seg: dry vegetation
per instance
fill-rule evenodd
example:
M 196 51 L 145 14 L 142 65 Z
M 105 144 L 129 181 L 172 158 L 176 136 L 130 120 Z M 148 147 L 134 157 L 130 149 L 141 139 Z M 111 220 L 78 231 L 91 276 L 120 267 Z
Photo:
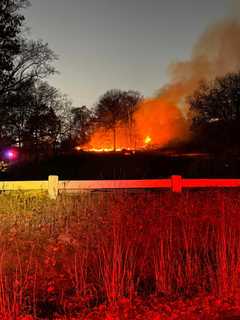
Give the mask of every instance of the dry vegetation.
M 240 224 L 239 215 L 240 203 L 239 190 L 212 191 L 206 190 L 186 192 L 175 194 L 168 192 L 122 192 L 86 192 L 79 195 L 60 195 L 57 201 L 51 201 L 43 194 L 28 194 L 16 193 L 0 195 L 0 318 L 4 320 L 14 319 L 104 319 L 108 320 L 141 319 L 231 319 L 239 319 L 240 279 Z

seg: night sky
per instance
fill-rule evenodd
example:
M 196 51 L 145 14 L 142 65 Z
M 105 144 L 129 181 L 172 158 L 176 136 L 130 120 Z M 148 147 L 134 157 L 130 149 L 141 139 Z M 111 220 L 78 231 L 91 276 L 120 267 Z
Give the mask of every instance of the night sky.
M 153 95 L 157 89 L 168 82 L 168 67 L 170 63 L 190 58 L 191 50 L 201 33 L 205 31 L 208 26 L 229 15 L 233 11 L 230 4 L 231 0 L 111 0 L 31 0 L 32 6 L 26 10 L 27 24 L 31 30 L 30 37 L 36 39 L 40 38 L 49 43 L 50 48 L 54 50 L 59 56 L 59 61 L 55 64 L 60 74 L 51 78 L 50 83 L 65 93 L 73 100 L 74 106 L 86 105 L 90 107 L 96 102 L 100 95 L 113 88 L 138 90 L 147 97 Z

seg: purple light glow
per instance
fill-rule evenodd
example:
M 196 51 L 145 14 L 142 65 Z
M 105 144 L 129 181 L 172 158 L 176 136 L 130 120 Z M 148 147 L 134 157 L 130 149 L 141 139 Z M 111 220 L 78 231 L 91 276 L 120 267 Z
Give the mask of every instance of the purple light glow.
M 10 158 L 14 157 L 14 155 L 12 151 L 8 151 L 7 154 L 8 157 Z
M 16 152 L 15 152 L 12 150 L 6 150 L 5 153 L 5 158 L 10 159 L 8 160 L 13 160 L 17 157 Z

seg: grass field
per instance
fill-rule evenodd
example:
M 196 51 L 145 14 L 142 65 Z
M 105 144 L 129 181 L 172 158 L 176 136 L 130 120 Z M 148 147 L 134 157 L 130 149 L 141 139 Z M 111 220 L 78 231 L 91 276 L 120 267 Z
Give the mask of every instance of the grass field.
M 235 319 L 239 319 L 240 279 L 240 190 L 216 190 L 192 191 L 175 194 L 165 191 L 133 191 L 129 192 L 125 191 L 105 192 L 83 192 L 77 195 L 60 195 L 57 201 L 50 201 L 45 194 L 4 193 L 0 195 L 0 318 L 4 320 L 17 319 L 107 319 L 154 319 Z

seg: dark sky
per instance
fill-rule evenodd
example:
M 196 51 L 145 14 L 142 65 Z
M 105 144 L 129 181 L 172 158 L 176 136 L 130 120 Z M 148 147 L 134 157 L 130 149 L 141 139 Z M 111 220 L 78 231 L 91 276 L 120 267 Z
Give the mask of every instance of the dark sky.
M 50 83 L 65 93 L 72 99 L 75 106 L 87 105 L 91 107 L 103 93 L 112 88 L 139 90 L 144 96 L 149 96 L 168 81 L 167 67 L 170 63 L 186 59 L 191 55 L 191 49 L 201 33 L 209 26 L 230 13 L 230 0 L 31 0 L 32 6 L 26 10 L 27 24 L 31 29 L 31 37 L 35 39 L 40 38 L 49 43 L 50 47 L 59 55 L 59 61 L 55 64 L 61 74 L 51 78 Z

